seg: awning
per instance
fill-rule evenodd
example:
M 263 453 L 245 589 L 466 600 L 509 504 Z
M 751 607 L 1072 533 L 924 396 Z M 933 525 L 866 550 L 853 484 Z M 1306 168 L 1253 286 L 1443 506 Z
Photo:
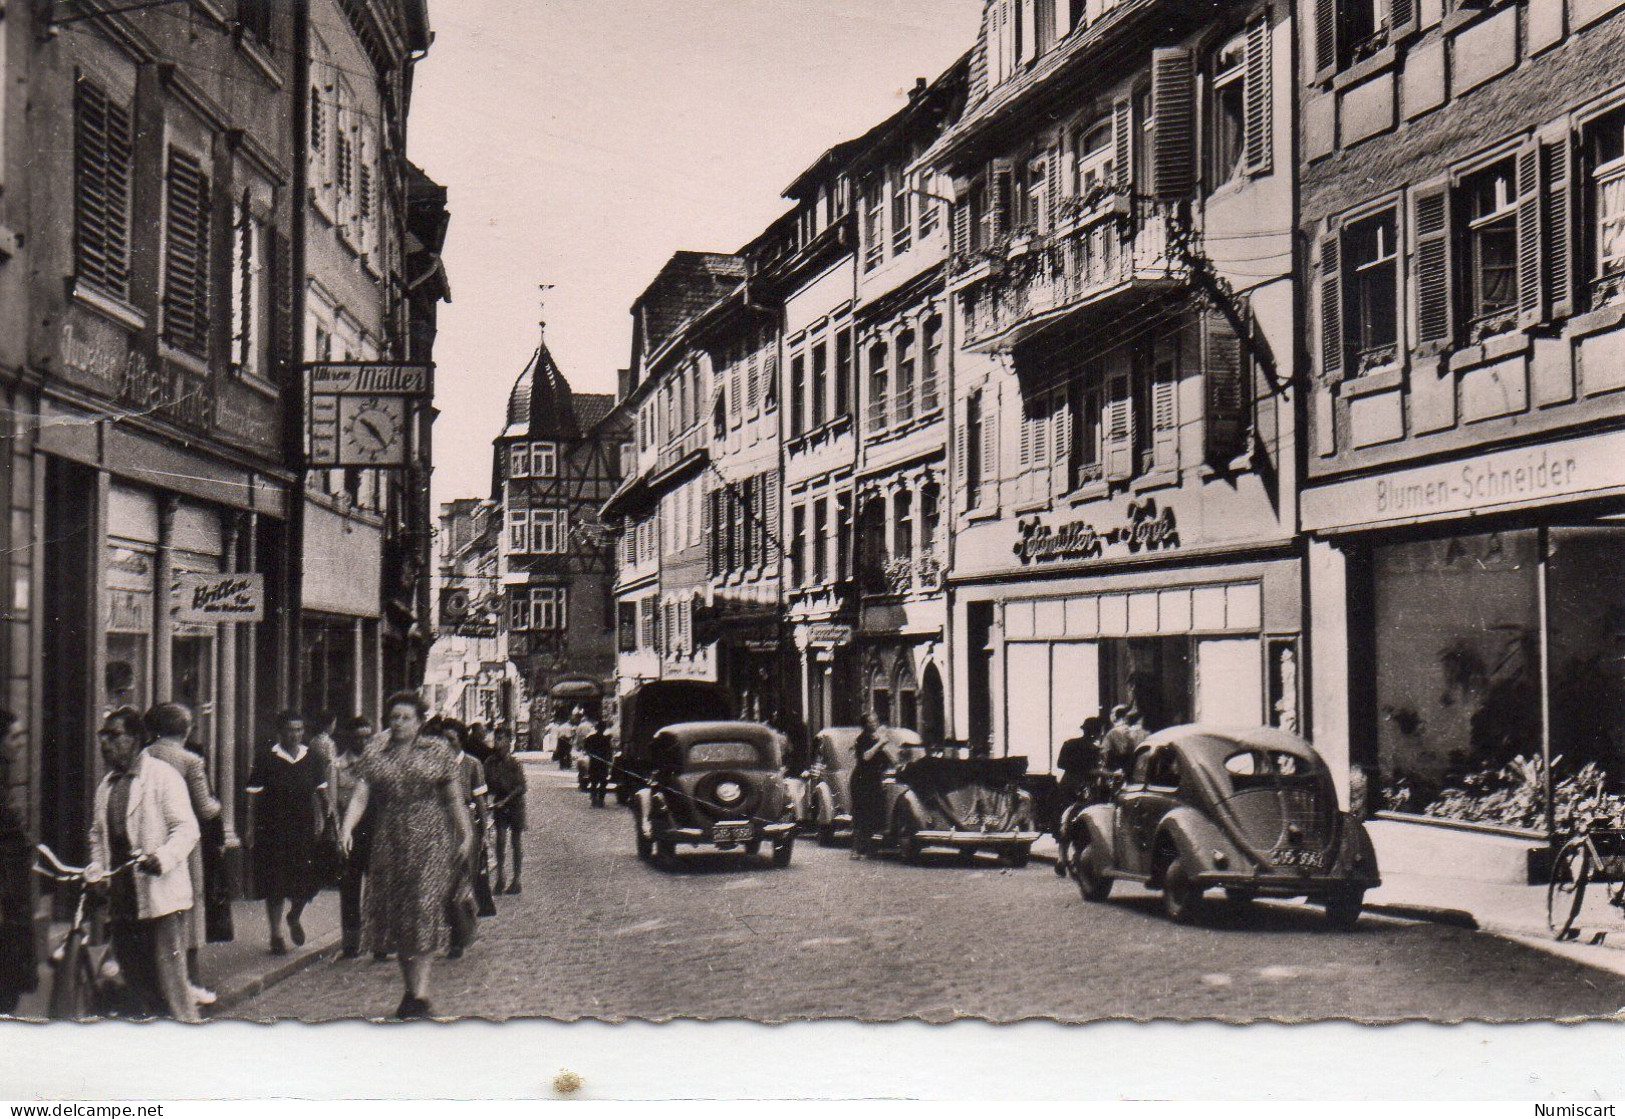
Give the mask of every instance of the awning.
M 641 511 L 652 503 L 652 493 L 644 475 L 636 475 L 626 479 L 604 504 L 600 511 L 600 518 L 607 522 Z
M 558 682 L 549 689 L 549 698 L 556 700 L 577 700 L 581 699 L 596 700 L 602 698 L 602 688 L 597 682 L 587 679 L 572 679 Z

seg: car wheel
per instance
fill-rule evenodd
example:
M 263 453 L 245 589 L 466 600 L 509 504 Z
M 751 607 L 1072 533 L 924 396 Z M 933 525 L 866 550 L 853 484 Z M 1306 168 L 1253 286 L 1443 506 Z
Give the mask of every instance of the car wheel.
M 654 840 L 646 835 L 641 812 L 634 811 L 634 823 L 637 854 L 640 859 L 646 862 L 652 860 L 654 849 Z
M 1009 850 L 1003 854 L 1002 859 L 1009 867 L 1019 869 L 1027 866 L 1030 858 L 1030 849 L 1024 846 Z
M 1097 872 L 1090 858 L 1087 846 L 1079 846 L 1074 848 L 1071 861 L 1072 874 L 1078 885 L 1084 899 L 1093 902 L 1101 902 L 1107 900 L 1115 883 L 1113 879 Z
M 1162 892 L 1163 908 L 1166 915 L 1176 923 L 1187 924 L 1193 922 L 1199 914 L 1202 900 L 1202 890 L 1192 883 L 1189 870 L 1183 856 L 1174 858 L 1165 871 L 1163 877 Z
M 919 825 L 910 813 L 905 813 L 898 827 L 898 849 L 904 862 L 912 865 L 920 862 L 923 849 L 923 845 L 918 837 Z
M 792 859 L 794 844 L 793 839 L 788 839 L 774 845 L 772 852 L 772 865 L 776 868 L 785 868 L 789 866 Z
M 1332 896 L 1325 901 L 1326 918 L 1335 929 L 1349 930 L 1355 928 L 1363 909 L 1365 891 L 1361 889 L 1351 889 Z
M 837 845 L 836 827 L 831 823 L 821 823 L 817 825 L 816 839 L 819 846 L 829 848 Z
M 673 841 L 656 839 L 655 844 L 656 855 L 661 862 L 668 863 L 674 859 L 676 854 L 676 845 Z
M 1226 887 L 1224 891 L 1226 897 L 1229 902 L 1237 906 L 1248 906 L 1257 900 L 1257 894 L 1250 889 L 1234 887 Z
M 973 865 L 977 860 L 977 848 L 973 847 L 964 847 L 957 850 L 956 861 L 961 865 Z
M 742 845 L 743 852 L 748 856 L 754 857 L 760 854 L 762 844 L 762 840 L 751 840 Z

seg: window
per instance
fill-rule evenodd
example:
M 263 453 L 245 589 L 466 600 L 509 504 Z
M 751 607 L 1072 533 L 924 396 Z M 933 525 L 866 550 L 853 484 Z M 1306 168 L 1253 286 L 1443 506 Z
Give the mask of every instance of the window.
M 851 545 L 853 529 L 852 518 L 852 496 L 849 491 L 836 495 L 835 543 L 836 549 L 835 574 L 836 579 L 843 582 L 851 578 Z
M 827 343 L 821 339 L 813 347 L 811 354 L 811 387 L 810 424 L 814 427 L 821 426 L 828 418 L 826 412 L 828 369 Z
M 893 554 L 895 558 L 906 561 L 912 558 L 914 551 L 914 524 L 913 491 L 904 487 L 894 495 L 893 504 L 894 519 L 893 526 Z
M 941 204 L 939 200 L 931 196 L 929 191 L 930 181 L 923 171 L 915 182 L 915 192 L 914 196 L 918 217 L 918 236 L 922 241 L 934 233 L 939 225 Z
M 966 412 L 962 445 L 958 450 L 967 492 L 967 506 L 972 509 L 980 508 L 987 493 L 987 469 L 989 465 L 983 458 L 984 432 L 986 428 L 986 419 L 983 413 L 984 394 L 980 389 L 969 396 L 966 402 Z
M 510 601 L 510 629 L 516 632 L 530 631 L 531 627 L 531 620 L 530 597 L 526 588 L 518 588 L 513 592 L 513 596 Z
M 849 415 L 851 410 L 851 398 L 853 379 L 853 336 L 851 327 L 839 330 L 836 336 L 836 362 L 834 392 L 834 411 L 836 415 Z
M 1041 156 L 1031 160 L 1027 167 L 1023 207 L 1022 222 L 1036 232 L 1046 232 L 1049 227 L 1049 195 L 1048 156 Z
M 796 506 L 792 511 L 791 550 L 791 580 L 794 587 L 806 586 L 806 565 L 805 560 L 806 538 L 806 510 L 804 506 Z
M 616 603 L 617 617 L 617 650 L 622 653 L 631 653 L 636 651 L 638 643 L 638 620 L 636 603 L 627 601 Z
M 877 178 L 868 185 L 866 192 L 867 205 L 864 222 L 864 271 L 872 271 L 885 260 L 885 197 L 883 181 Z
M 558 554 L 567 551 L 567 509 L 539 508 L 530 511 L 531 525 L 531 552 L 538 554 Z
M 1077 196 L 1082 198 L 1113 188 L 1116 184 L 1115 150 L 1113 124 L 1110 118 L 1103 118 L 1080 131 L 1077 141 Z
M 1246 36 L 1238 34 L 1215 49 L 1211 65 L 1211 129 L 1209 137 L 1209 181 L 1215 188 L 1239 177 L 1244 167 L 1246 116 Z
M 549 442 L 537 442 L 531 444 L 530 466 L 532 477 L 549 478 L 557 476 L 556 444 Z
M 870 348 L 870 375 L 869 430 L 874 433 L 883 430 L 887 423 L 888 395 L 888 347 L 883 343 L 877 343 Z
M 912 211 L 914 196 L 907 183 L 901 167 L 894 168 L 889 178 L 889 188 L 891 192 L 891 221 L 894 255 L 900 255 L 908 251 L 912 245 L 913 229 Z
M 531 587 L 530 592 L 530 628 L 537 631 L 564 631 L 567 627 L 567 589 L 562 587 Z
M 245 191 L 237 206 L 233 245 L 232 285 L 232 363 L 239 373 L 255 376 L 264 374 L 265 316 L 268 308 L 266 256 L 267 232 L 265 224 L 254 214 L 250 195 Z
M 246 34 L 251 36 L 261 45 L 270 46 L 272 39 L 272 22 L 273 0 L 237 0 L 237 25 Z
M 942 320 L 939 316 L 933 315 L 925 321 L 919 383 L 919 410 L 922 415 L 927 415 L 936 411 L 940 407 L 939 388 L 940 373 L 942 362 Z
M 817 585 L 825 584 L 828 580 L 828 505 L 826 499 L 820 497 L 813 504 L 811 554 L 812 582 Z
M 186 152 L 171 147 L 168 157 L 164 261 L 163 332 L 165 342 L 200 357 L 208 357 L 210 314 L 209 286 L 210 270 L 210 182 L 200 161 Z
M 512 445 L 509 449 L 509 478 L 528 478 L 530 474 L 530 449 L 528 444 L 521 443 Z
M 791 359 L 790 412 L 790 432 L 792 437 L 800 436 L 806 429 L 805 406 L 805 355 L 797 353 Z
M 1590 137 L 1590 155 L 1593 209 L 1596 216 L 1595 273 L 1600 279 L 1625 274 L 1625 110 L 1612 114 L 1592 127 Z
M 919 519 L 920 544 L 919 551 L 923 559 L 935 559 L 939 551 L 939 539 L 941 516 L 940 487 L 934 482 L 929 482 L 921 489 Z
M 1349 288 L 1346 311 L 1349 342 L 1363 369 L 1388 363 L 1394 358 L 1398 339 L 1398 261 L 1396 216 L 1393 211 L 1387 211 L 1347 227 L 1344 239 L 1348 256 L 1347 272 Z
M 75 89 L 75 279 L 119 299 L 129 299 L 131 200 L 131 176 L 133 161 L 133 135 L 130 109 L 114 102 L 100 87 L 80 76 Z
M 1465 260 L 1468 311 L 1475 337 L 1510 325 L 1509 319 L 1515 319 L 1518 297 L 1517 192 L 1514 185 L 1513 161 L 1509 160 L 1472 176 L 1462 184 L 1461 195 L 1466 205 Z
M 916 375 L 915 336 L 913 331 L 904 331 L 897 338 L 897 360 L 895 394 L 895 411 L 894 422 L 900 424 L 913 420 L 915 407 L 915 383 Z

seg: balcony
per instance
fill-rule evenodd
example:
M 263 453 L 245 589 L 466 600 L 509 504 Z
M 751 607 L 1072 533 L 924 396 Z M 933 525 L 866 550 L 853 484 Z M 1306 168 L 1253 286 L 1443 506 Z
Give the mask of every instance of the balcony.
M 649 485 L 657 485 L 666 480 L 681 468 L 685 468 L 692 464 L 703 464 L 708 447 L 706 424 L 702 422 L 693 425 L 681 436 L 666 443 L 658 452 L 649 480 Z
M 978 351 L 1007 350 L 1075 312 L 1175 288 L 1186 282 L 1186 269 L 1169 257 L 1167 236 L 1170 223 L 1177 220 L 1178 205 L 1118 195 L 1047 234 L 1015 233 L 991 248 L 959 259 L 958 291 L 964 308 L 967 348 Z

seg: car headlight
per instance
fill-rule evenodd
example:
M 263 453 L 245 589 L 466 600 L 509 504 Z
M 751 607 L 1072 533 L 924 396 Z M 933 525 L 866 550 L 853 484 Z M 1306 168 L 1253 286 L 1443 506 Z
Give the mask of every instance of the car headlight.
M 715 791 L 716 799 L 725 804 L 731 804 L 740 800 L 743 795 L 743 788 L 735 781 L 723 781 L 718 784 Z

